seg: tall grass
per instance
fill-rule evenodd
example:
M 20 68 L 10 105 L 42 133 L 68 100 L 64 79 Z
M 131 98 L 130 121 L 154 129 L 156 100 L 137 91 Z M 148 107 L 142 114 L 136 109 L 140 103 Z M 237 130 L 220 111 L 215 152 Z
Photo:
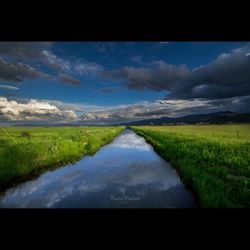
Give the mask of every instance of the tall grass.
M 4 188 L 17 180 L 30 174 L 39 172 L 39 171 L 52 168 L 73 162 L 88 154 L 93 154 L 102 146 L 112 141 L 124 128 L 122 127 L 41 127 L 8 127 L 0 130 L 0 189 Z
M 250 125 L 218 125 L 200 126 L 149 126 L 133 127 L 134 131 L 145 138 L 155 149 L 161 155 L 173 165 L 178 171 L 186 184 L 191 188 L 198 198 L 201 207 L 220 208 L 239 208 L 250 207 Z

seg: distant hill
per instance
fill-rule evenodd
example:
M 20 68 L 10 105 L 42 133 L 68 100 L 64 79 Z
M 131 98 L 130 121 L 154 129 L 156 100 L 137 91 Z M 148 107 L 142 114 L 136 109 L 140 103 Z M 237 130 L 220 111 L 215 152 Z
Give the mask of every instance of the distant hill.
M 189 115 L 181 117 L 175 118 L 163 117 L 155 119 L 151 119 L 136 121 L 122 124 L 125 125 L 154 125 L 175 124 L 203 124 L 201 123 L 210 124 L 214 124 L 235 123 L 250 123 L 250 113 L 236 113 L 228 111 L 224 111 L 226 112 L 221 112 L 206 114 Z

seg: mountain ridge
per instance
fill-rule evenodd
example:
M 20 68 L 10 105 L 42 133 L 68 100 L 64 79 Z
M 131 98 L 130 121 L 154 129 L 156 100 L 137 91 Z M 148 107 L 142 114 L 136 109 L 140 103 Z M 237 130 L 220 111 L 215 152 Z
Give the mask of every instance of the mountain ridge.
M 223 111 L 221 112 L 217 112 L 205 114 L 200 114 L 188 115 L 180 117 L 173 118 L 169 117 L 164 117 L 152 119 L 147 119 L 136 121 L 118 124 L 121 125 L 155 125 L 176 124 L 213 124 L 234 123 L 250 123 L 250 113 L 239 113 L 228 111 Z

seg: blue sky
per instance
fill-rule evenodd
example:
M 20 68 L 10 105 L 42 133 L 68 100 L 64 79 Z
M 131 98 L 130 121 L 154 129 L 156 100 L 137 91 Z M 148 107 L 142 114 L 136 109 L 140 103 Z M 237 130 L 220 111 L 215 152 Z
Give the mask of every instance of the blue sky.
M 243 51 L 247 55 L 250 45 L 246 42 L 88 42 L 8 43 L 0 42 L 0 57 L 2 64 L 2 71 L 0 67 L 0 97 L 12 99 L 16 101 L 33 99 L 39 101 L 46 100 L 50 103 L 54 101 L 71 104 L 87 106 L 96 106 L 100 109 L 106 107 L 119 108 L 125 105 L 136 105 L 142 103 L 149 105 L 158 100 L 166 99 L 169 94 L 172 103 L 182 100 L 186 102 L 197 101 L 207 102 L 215 99 L 219 100 L 231 98 L 239 98 L 243 96 L 240 92 L 234 96 L 229 86 L 224 86 L 229 80 L 225 78 L 225 83 L 217 77 L 214 81 L 212 74 L 216 75 L 217 67 L 229 67 L 229 72 L 238 72 L 239 65 L 232 64 L 234 57 L 242 56 Z M 181 85 L 191 81 L 192 95 L 186 96 L 183 89 L 178 92 Z M 198 69 L 204 77 L 197 83 L 200 76 L 191 77 L 195 68 L 206 66 L 206 70 Z M 208 88 L 215 91 L 215 98 L 211 94 L 207 97 L 203 92 Z M 244 68 L 248 61 L 248 56 L 244 63 L 239 67 Z M 241 80 L 247 90 L 245 79 Z M 210 73 L 210 63 L 214 73 Z M 159 76 L 157 83 L 153 80 Z M 17 69 L 13 72 L 13 64 Z M 200 95 L 194 95 L 198 90 Z M 223 92 L 222 97 L 217 93 Z M 229 59 L 222 56 L 229 55 Z M 82 113 L 86 113 L 83 108 Z

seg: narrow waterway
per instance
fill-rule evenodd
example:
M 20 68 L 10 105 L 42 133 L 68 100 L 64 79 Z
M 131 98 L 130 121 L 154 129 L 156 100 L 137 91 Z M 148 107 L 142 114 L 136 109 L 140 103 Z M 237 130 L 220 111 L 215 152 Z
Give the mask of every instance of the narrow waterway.
M 137 135 L 132 131 L 127 129 L 115 138 L 113 142 L 103 147 L 93 156 L 87 156 L 74 164 L 62 167 L 50 172 L 45 173 L 35 180 L 27 182 L 17 187 L 8 190 L 0 200 L 0 207 L 5 207 L 9 208 L 14 207 L 23 208 L 27 207 L 36 208 L 46 207 L 67 208 L 186 208 L 194 206 L 194 200 L 192 194 L 186 189 L 178 175 L 171 165 L 161 158 L 143 138 Z

